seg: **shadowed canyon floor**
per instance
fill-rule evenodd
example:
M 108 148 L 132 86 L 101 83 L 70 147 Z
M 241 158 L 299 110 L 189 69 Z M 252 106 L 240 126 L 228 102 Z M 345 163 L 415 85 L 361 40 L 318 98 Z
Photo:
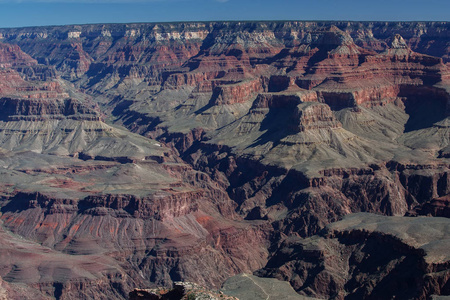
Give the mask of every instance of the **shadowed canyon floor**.
M 213 289 L 234 287 L 230 295 L 246 299 L 255 298 L 388 299 L 425 299 L 450 295 L 448 244 L 450 208 L 450 90 L 449 23 L 443 22 L 208 22 L 194 23 L 76 25 L 68 26 L 0 29 L 0 198 L 1 220 L 0 245 L 0 298 L 123 299 L 136 288 L 170 287 L 174 281 L 192 282 Z M 277 279 L 288 281 L 298 294 L 279 287 Z

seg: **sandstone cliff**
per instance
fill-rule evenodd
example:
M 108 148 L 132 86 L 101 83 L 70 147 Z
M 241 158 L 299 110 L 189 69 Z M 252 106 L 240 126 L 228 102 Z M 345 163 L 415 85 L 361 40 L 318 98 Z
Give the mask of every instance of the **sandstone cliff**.
M 426 299 L 433 294 L 448 295 L 449 261 L 447 251 L 443 251 L 448 245 L 448 218 L 425 218 L 389 217 L 360 213 L 347 216 L 342 221 L 330 224 L 320 235 L 305 239 L 292 238 L 286 239 L 277 252 L 269 261 L 266 267 L 257 273 L 261 276 L 269 276 L 290 281 L 293 287 L 302 294 L 331 299 L 381 299 L 394 297 L 401 299 Z
M 409 244 L 406 238 L 364 222 L 359 229 L 341 229 L 351 218 L 329 225 L 352 213 L 369 212 L 391 216 L 420 216 L 449 217 L 449 146 L 450 90 L 448 22 L 201 22 L 193 23 L 81 25 L 54 27 L 0 29 L 0 174 L 0 201 L 4 234 L 1 245 L 8 245 L 8 235 L 15 234 L 26 241 L 23 250 L 10 246 L 0 249 L 3 258 L 0 275 L 9 294 L 16 284 L 27 284 L 24 293 L 60 298 L 125 298 L 134 287 L 169 286 L 175 281 L 190 281 L 210 287 L 219 287 L 228 277 L 245 272 L 289 280 L 298 292 L 318 297 L 350 298 L 404 297 L 424 299 L 432 294 L 448 295 L 448 262 L 424 260 L 423 245 Z M 436 232 L 427 243 L 439 245 L 447 229 L 431 222 Z M 391 228 L 403 227 L 415 233 L 415 219 L 402 219 Z M 375 245 L 380 241 L 392 243 L 392 248 L 381 249 Z M 416 270 L 419 275 L 409 276 L 407 270 Z M 37 265 L 33 250 L 43 263 Z M 374 223 L 389 222 L 380 217 Z

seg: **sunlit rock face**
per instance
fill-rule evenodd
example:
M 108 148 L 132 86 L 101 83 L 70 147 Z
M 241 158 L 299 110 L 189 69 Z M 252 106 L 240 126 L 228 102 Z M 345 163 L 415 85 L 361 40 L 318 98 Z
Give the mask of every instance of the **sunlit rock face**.
M 434 295 L 449 295 L 448 257 L 444 246 L 448 238 L 450 180 L 449 169 L 450 86 L 448 22 L 202 22 L 192 23 L 79 25 L 73 26 L 0 29 L 0 199 L 2 230 L 0 234 L 0 297 L 72 299 L 76 298 L 125 299 L 134 288 L 170 287 L 174 281 L 188 281 L 210 288 L 219 288 L 228 278 L 244 273 L 287 280 L 303 298 L 376 299 L 397 297 L 425 299 Z M 391 246 L 381 249 L 377 244 L 386 242 Z M 246 284 L 259 281 L 246 276 Z

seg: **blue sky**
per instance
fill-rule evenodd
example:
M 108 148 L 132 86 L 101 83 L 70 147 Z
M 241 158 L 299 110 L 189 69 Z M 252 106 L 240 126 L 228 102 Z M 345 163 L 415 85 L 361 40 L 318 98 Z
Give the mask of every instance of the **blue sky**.
M 242 20 L 355 20 L 408 21 L 413 20 L 450 21 L 450 0 L 347 0 L 201 0 L 34 0 L 0 0 L 0 27 L 13 27 L 53 25 L 97 23 L 165 22 L 176 21 Z

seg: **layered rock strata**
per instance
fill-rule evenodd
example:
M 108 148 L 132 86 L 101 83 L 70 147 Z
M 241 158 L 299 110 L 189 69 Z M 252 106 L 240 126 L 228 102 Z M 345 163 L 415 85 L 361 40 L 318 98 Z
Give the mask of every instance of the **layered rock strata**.
M 448 24 L 444 22 L 202 22 L 196 23 L 82 25 L 0 30 L 0 115 L 1 215 L 6 234 L 15 233 L 39 248 L 45 263 L 36 266 L 31 257 L 26 267 L 19 258 L 31 256 L 26 244 L 25 254 L 11 246 L 0 251 L 11 259 L 4 260 L 0 274 L 8 293 L 14 285 L 24 283 L 42 297 L 71 298 L 75 297 L 126 298 L 132 287 L 170 286 L 173 281 L 185 280 L 218 288 L 228 277 L 244 272 L 277 277 L 290 281 L 298 292 L 319 297 L 350 298 L 409 297 L 426 298 L 432 294 L 447 295 L 447 265 L 423 260 L 423 249 L 369 223 L 355 229 L 330 229 L 348 222 L 326 226 L 351 213 L 368 212 L 392 216 L 417 215 L 448 217 L 450 80 L 448 65 Z M 71 263 L 78 272 L 71 272 L 50 263 L 45 251 Z M 437 245 L 447 229 L 436 225 L 438 234 L 430 236 Z M 378 239 L 391 242 L 393 247 L 386 250 L 375 247 Z M 417 270 L 423 277 L 404 275 L 407 268 Z M 93 262 L 93 270 L 79 264 L 82 258 Z M 337 260 L 324 259 L 328 246 Z M 409 219 L 402 226 L 394 222 L 392 228 L 408 226 L 417 219 Z M 366 264 L 365 256 L 383 255 Z M 389 222 L 379 217 L 374 223 Z M 44 277 L 50 267 L 53 275 Z
M 305 239 L 293 238 L 286 239 L 278 251 L 269 261 L 265 268 L 256 273 L 261 276 L 269 276 L 284 280 L 289 280 L 294 288 L 302 294 L 329 299 L 370 299 L 395 297 L 401 299 L 427 299 L 431 294 L 449 295 L 449 258 L 445 249 L 449 242 L 448 234 L 449 222 L 448 218 L 432 218 L 388 217 L 362 213 L 347 216 L 341 221 L 328 225 L 322 234 Z

